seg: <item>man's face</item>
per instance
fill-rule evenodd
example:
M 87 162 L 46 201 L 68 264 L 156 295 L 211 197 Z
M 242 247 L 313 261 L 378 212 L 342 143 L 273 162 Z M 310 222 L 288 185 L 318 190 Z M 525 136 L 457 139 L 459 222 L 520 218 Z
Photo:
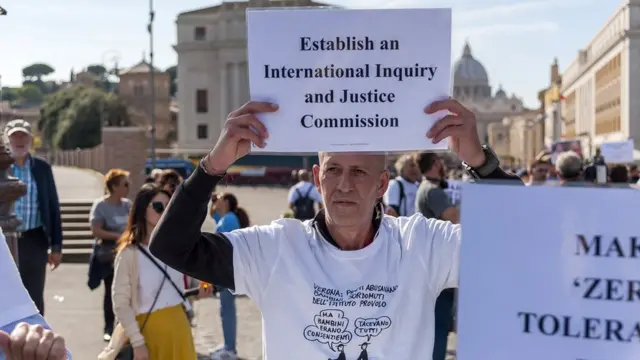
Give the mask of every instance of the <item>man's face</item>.
M 385 157 L 381 155 L 373 155 L 354 153 L 322 153 L 320 157 L 320 165 L 313 168 L 314 181 L 323 198 L 326 214 L 333 224 L 345 226 L 355 226 L 371 221 L 372 212 L 378 199 L 382 197 L 386 190 L 389 182 L 389 175 L 385 168 Z
M 547 165 L 539 164 L 534 166 L 533 166 L 531 170 L 531 176 L 534 181 L 542 181 L 546 180 L 549 172 L 549 168 Z
M 16 157 L 23 157 L 27 155 L 29 151 L 31 143 L 31 136 L 24 132 L 20 131 L 16 131 L 9 136 L 9 146 L 12 154 Z

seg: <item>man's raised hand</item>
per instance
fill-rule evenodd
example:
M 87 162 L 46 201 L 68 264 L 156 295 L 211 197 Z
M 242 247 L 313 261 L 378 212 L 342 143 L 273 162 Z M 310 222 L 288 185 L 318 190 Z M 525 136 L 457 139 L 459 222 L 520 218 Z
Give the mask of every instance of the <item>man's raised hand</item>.
M 256 116 L 256 114 L 263 113 L 270 113 L 278 110 L 278 106 L 267 102 L 248 102 L 238 109 L 229 114 L 218 140 L 216 144 L 205 160 L 207 163 L 207 169 L 215 173 L 223 173 L 236 161 L 249 153 L 252 143 L 261 148 L 264 148 L 268 134 L 264 125 Z

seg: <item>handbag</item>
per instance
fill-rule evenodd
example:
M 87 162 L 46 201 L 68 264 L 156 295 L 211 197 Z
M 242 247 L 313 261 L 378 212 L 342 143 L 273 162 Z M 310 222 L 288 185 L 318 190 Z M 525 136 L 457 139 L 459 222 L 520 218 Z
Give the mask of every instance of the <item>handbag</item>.
M 116 254 L 116 242 L 107 240 L 98 239 L 95 250 L 95 254 L 96 258 L 100 263 L 107 264 L 111 264 L 114 262 Z
M 121 323 L 118 323 L 112 333 L 111 340 L 107 346 L 98 356 L 98 360 L 133 360 L 133 347 L 129 342 L 125 333 L 124 328 Z M 143 331 L 156 304 L 167 277 L 164 276 L 155 296 L 149 311 L 146 315 L 144 320 L 140 328 L 140 332 Z
M 189 323 L 193 323 L 192 322 L 194 315 L 192 311 L 189 311 L 185 306 L 186 301 L 187 303 L 187 298 L 184 293 L 175 283 L 170 276 L 166 270 L 166 264 L 164 269 L 153 256 L 151 256 L 145 248 L 139 246 L 139 250 L 162 272 L 165 278 L 169 280 L 169 282 L 179 295 L 182 300 L 182 306 Z

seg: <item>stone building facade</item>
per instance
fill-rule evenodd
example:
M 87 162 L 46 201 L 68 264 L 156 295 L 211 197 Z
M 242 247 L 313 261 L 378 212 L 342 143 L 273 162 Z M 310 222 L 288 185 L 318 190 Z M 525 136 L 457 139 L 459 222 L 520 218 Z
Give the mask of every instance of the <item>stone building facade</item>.
M 538 92 L 539 108 L 535 110 L 525 110 L 519 113 L 504 117 L 502 122 L 489 124 L 489 143 L 497 154 L 506 162 L 519 166 L 526 166 L 543 152 L 550 148 L 551 142 L 560 138 L 559 118 L 560 88 L 562 81 L 562 77 L 559 72 L 559 64 L 555 58 L 550 68 L 549 86 Z
M 466 43 L 461 56 L 454 64 L 453 69 L 453 96 L 459 101 L 476 114 L 478 127 L 478 133 L 481 139 L 486 143 L 490 143 L 489 134 L 489 129 L 492 124 L 502 124 L 503 119 L 508 116 L 519 113 L 525 110 L 522 100 L 514 94 L 509 96 L 501 85 L 494 93 L 490 84 L 489 77 L 484 65 L 473 56 L 470 44 Z
M 177 43 L 174 48 L 178 55 L 178 87 L 177 96 L 180 112 L 178 124 L 178 147 L 183 154 L 198 154 L 206 152 L 218 136 L 229 112 L 238 107 L 249 100 L 249 85 L 247 61 L 246 20 L 245 12 L 248 7 L 315 7 L 329 5 L 309 0 L 279 0 L 275 1 L 257 0 L 225 2 L 215 6 L 181 13 L 176 20 L 177 30 Z
M 152 106 L 155 110 L 156 126 L 156 142 L 157 148 L 167 148 L 171 146 L 171 133 L 174 129 L 175 123 L 172 119 L 171 108 L 170 81 L 171 82 L 169 73 L 154 68 L 155 93 L 152 99 L 151 89 L 150 66 L 146 61 L 142 61 L 132 67 L 122 71 L 119 74 L 118 94 L 127 104 L 129 115 L 134 125 L 148 129 L 150 137 L 151 117 L 151 112 Z
M 593 154 L 596 148 L 604 142 L 634 139 L 636 149 L 640 148 L 640 104 L 637 100 L 640 96 L 640 21 L 640 0 L 624 0 L 606 22 L 602 28 L 588 44 L 579 51 L 574 61 L 564 70 L 561 91 L 563 97 L 561 131 L 564 139 L 581 138 L 584 154 Z

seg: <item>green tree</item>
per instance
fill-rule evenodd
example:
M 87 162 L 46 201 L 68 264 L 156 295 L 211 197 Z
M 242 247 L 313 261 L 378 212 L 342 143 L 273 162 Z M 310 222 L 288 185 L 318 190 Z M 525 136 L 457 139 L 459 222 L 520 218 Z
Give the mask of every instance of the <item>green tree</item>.
M 44 95 L 40 87 L 36 86 L 37 85 L 28 84 L 19 89 L 19 93 L 20 97 L 24 102 L 29 103 L 40 103 L 44 100 Z
M 174 97 L 177 92 L 177 66 L 172 66 L 168 68 L 167 67 L 166 71 L 170 76 L 170 95 Z
M 41 118 L 38 124 L 38 128 L 42 131 L 44 140 L 53 147 L 65 150 L 80 148 L 90 148 L 101 144 L 101 130 L 103 125 L 112 126 L 128 126 L 132 125 L 127 113 L 126 105 L 117 95 L 105 92 L 99 89 L 78 86 L 59 91 L 47 97 L 41 112 Z
M 54 68 L 47 64 L 43 63 L 34 63 L 22 69 L 23 76 L 26 81 L 41 82 L 43 77 L 47 76 L 55 72 Z
M 17 100 L 20 98 L 20 94 L 18 89 L 6 87 L 2 87 L 2 96 L 1 100 L 6 101 L 12 102 Z
M 40 111 L 40 118 L 37 125 L 43 136 L 44 141 L 48 144 L 52 144 L 53 138 L 56 132 L 64 111 L 70 107 L 75 98 L 88 89 L 82 86 L 73 86 L 75 87 L 68 88 L 47 96 L 43 105 Z
M 95 65 L 90 65 L 87 67 L 87 71 L 95 75 L 100 78 L 104 78 L 107 74 L 107 70 L 103 65 L 97 64 L 93 64 Z

